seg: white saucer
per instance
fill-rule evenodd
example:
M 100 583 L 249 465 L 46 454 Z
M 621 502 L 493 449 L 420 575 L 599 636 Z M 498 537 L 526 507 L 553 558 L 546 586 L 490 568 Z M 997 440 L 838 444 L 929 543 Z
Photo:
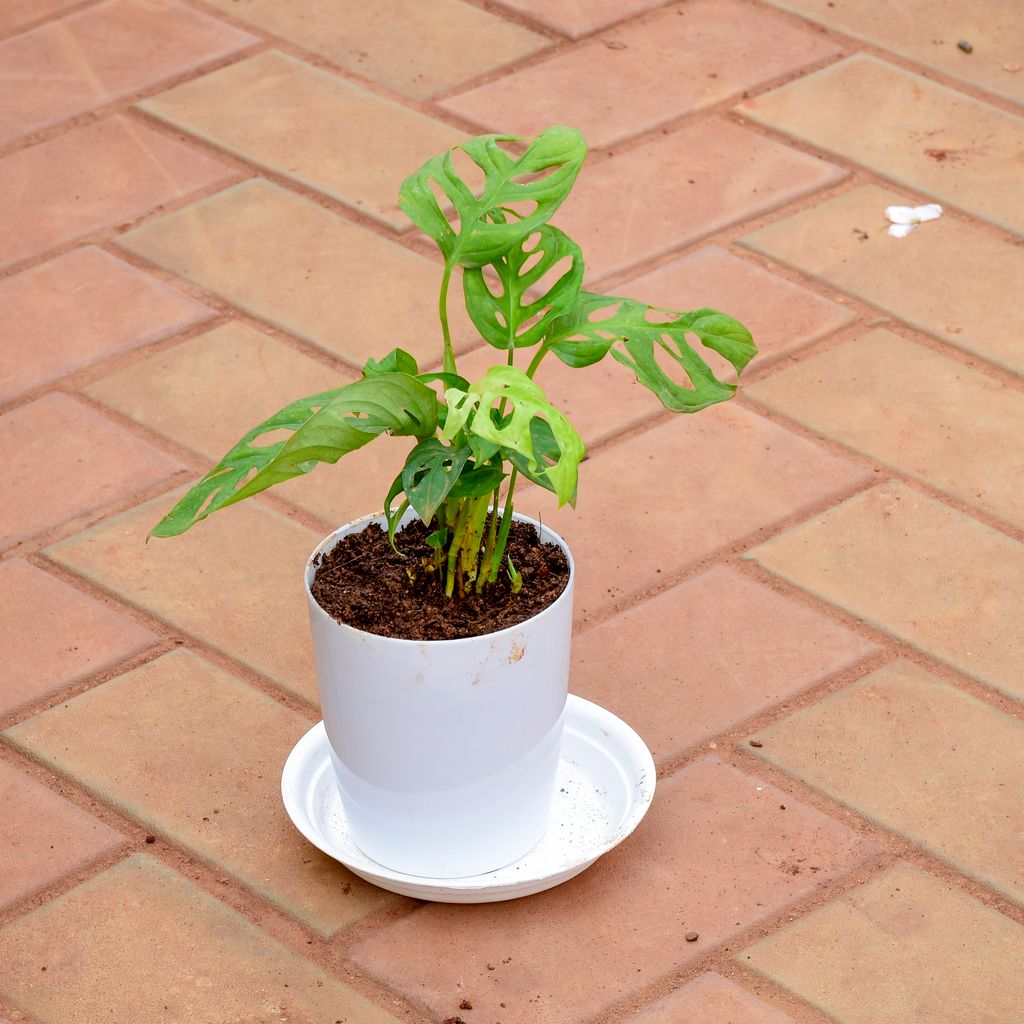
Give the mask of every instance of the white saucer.
M 638 735 L 611 712 L 572 694 L 568 698 L 562 751 L 548 831 L 538 845 L 520 860 L 491 873 L 452 879 L 432 879 L 393 871 L 368 858 L 352 843 L 332 767 L 326 733 L 322 721 L 305 734 L 289 755 L 282 776 L 282 796 L 286 810 L 296 827 L 311 843 L 361 877 L 382 888 L 414 898 L 449 903 L 485 903 L 518 898 L 551 888 L 575 876 L 630 835 L 644 816 L 654 796 L 656 773 L 652 755 Z

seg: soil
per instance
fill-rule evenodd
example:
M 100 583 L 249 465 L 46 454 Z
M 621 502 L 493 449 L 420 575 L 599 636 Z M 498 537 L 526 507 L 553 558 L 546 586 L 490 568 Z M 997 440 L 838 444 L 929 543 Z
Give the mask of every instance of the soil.
M 311 592 L 321 607 L 338 621 L 373 634 L 420 641 L 465 638 L 498 631 L 525 621 L 553 603 L 567 585 L 569 574 L 567 558 L 559 546 L 541 542 L 533 525 L 521 522 L 512 523 L 506 551 L 523 580 L 521 591 L 513 595 L 507 573 L 503 569 L 495 583 L 484 588 L 482 594 L 468 593 L 461 597 L 446 598 L 434 575 L 421 566 L 430 561 L 431 549 L 424 543 L 428 532 L 421 522 L 413 521 L 395 536 L 400 556 L 391 548 L 385 531 L 372 526 L 343 538 L 329 554 L 320 556 Z

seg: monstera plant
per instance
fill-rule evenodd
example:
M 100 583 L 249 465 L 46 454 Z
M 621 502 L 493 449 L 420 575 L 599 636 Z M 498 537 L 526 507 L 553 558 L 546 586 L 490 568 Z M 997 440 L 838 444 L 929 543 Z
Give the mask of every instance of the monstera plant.
M 430 570 L 444 594 L 454 599 L 488 588 L 504 569 L 517 591 L 522 579 L 505 553 L 517 479 L 523 477 L 555 493 L 560 504 L 576 502 L 578 469 L 585 447 L 568 419 L 551 403 L 535 379 L 539 366 L 551 355 L 571 367 L 586 367 L 609 356 L 623 365 L 671 411 L 693 413 L 733 396 L 737 384 L 717 378 L 693 341 L 727 360 L 738 376 L 756 353 L 749 331 L 736 320 L 712 309 L 675 312 L 583 290 L 584 260 L 578 243 L 549 222 L 570 192 L 587 152 L 579 130 L 555 125 L 531 140 L 505 135 L 482 135 L 426 162 L 400 189 L 400 206 L 414 224 L 435 241 L 444 259 L 438 307 L 442 345 L 439 370 L 422 372 L 412 355 L 399 348 L 365 364 L 361 380 L 296 401 L 250 431 L 181 499 L 151 532 L 158 537 L 176 536 L 214 512 L 353 452 L 383 433 L 408 437 L 414 442 L 404 466 L 383 501 L 391 540 L 410 506 L 429 529 Z M 459 374 L 448 321 L 448 292 L 459 270 L 467 314 L 483 340 L 505 358 L 472 383 Z M 474 186 L 457 170 L 455 158 L 470 161 Z M 260 441 L 283 430 L 292 432 L 285 440 Z

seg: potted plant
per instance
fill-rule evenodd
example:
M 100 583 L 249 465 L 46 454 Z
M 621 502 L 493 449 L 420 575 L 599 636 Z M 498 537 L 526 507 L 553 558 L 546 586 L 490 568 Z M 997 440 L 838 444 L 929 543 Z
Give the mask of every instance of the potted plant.
M 545 357 L 553 356 L 571 367 L 588 367 L 610 354 L 674 412 L 695 412 L 732 397 L 736 384 L 718 379 L 687 337 L 724 357 L 738 375 L 757 352 L 747 329 L 714 309 L 674 312 L 582 290 L 584 264 L 579 245 L 550 223 L 583 166 L 586 148 L 578 130 L 556 125 L 531 140 L 499 135 L 480 136 L 426 162 L 400 189 L 400 205 L 416 226 L 436 242 L 444 259 L 439 298 L 442 368 L 427 373 L 401 348 L 366 363 L 360 380 L 295 402 L 250 431 L 153 529 L 157 538 L 180 534 L 211 513 L 341 457 L 384 433 L 410 437 L 411 450 L 378 515 L 339 528 L 318 546 L 305 570 L 324 724 L 353 840 L 373 860 L 409 874 L 442 878 L 478 874 L 514 861 L 538 842 L 547 822 L 566 707 L 572 592 L 572 559 L 559 537 L 513 511 L 517 479 L 524 478 L 574 505 L 584 446 L 568 419 L 552 405 L 534 378 Z M 467 313 L 485 342 L 504 353 L 502 361 L 473 383 L 459 375 L 448 323 L 448 288 L 460 270 Z M 658 355 L 677 364 L 688 382 L 681 384 L 660 365 Z M 480 183 L 472 187 L 459 173 L 454 159 L 466 161 Z

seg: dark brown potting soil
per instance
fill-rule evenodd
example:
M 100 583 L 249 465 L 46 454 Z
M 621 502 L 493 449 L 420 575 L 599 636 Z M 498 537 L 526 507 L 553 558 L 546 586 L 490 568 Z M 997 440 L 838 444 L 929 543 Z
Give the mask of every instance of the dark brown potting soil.
M 336 620 L 374 634 L 413 640 L 438 640 L 471 637 L 501 630 L 526 620 L 550 605 L 564 591 L 569 574 L 567 558 L 559 546 L 541 542 L 531 524 L 516 522 L 511 527 L 506 551 L 523 580 L 521 591 L 513 595 L 508 575 L 503 566 L 495 583 L 484 587 L 480 595 L 470 592 L 461 597 L 446 598 L 436 576 L 422 567 L 433 553 L 425 541 L 428 532 L 420 521 L 414 521 L 397 534 L 396 543 L 401 555 L 392 550 L 385 532 L 374 525 L 343 538 L 330 553 L 320 558 L 311 590 L 319 605 Z

